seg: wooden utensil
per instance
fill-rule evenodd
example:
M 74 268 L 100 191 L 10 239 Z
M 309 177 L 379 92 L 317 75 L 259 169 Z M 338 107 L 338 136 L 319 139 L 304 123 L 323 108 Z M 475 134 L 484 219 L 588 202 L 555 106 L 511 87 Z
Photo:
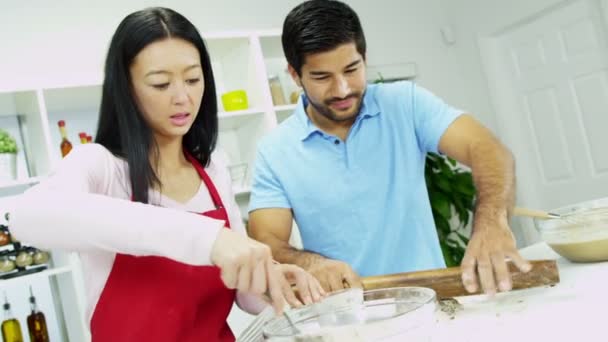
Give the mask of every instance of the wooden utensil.
M 567 223 L 577 224 L 595 221 L 604 220 L 608 218 L 608 207 L 604 206 L 596 207 L 576 210 L 564 214 L 560 214 L 527 208 L 517 207 L 513 208 L 513 215 L 529 217 L 543 220 L 556 219 L 564 220 Z
M 558 219 L 562 217 L 558 214 L 532 209 L 520 207 L 514 207 L 513 210 L 513 215 L 516 216 L 522 216 L 541 219 Z
M 370 290 L 382 288 L 413 286 L 428 287 L 434 289 L 438 298 L 446 298 L 479 294 L 482 292 L 472 293 L 468 293 L 465 289 L 462 283 L 461 276 L 462 272 L 459 266 L 450 268 L 385 275 L 365 277 L 361 278 L 365 290 Z M 559 274 L 556 262 L 555 260 L 539 260 L 537 261 L 530 261 L 533 267 L 528 273 L 521 273 L 514 264 L 509 263 L 509 267 L 512 278 L 513 290 L 559 284 Z

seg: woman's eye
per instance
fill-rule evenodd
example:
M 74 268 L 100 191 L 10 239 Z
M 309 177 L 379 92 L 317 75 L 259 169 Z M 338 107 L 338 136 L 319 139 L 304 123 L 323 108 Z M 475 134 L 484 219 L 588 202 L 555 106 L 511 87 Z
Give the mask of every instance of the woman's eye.
M 192 85 L 198 83 L 200 80 L 200 78 L 192 78 L 194 79 L 189 79 L 188 78 L 187 83 Z
M 169 85 L 169 83 L 164 83 L 160 84 L 157 84 L 151 85 L 155 88 L 161 90 L 167 89 Z

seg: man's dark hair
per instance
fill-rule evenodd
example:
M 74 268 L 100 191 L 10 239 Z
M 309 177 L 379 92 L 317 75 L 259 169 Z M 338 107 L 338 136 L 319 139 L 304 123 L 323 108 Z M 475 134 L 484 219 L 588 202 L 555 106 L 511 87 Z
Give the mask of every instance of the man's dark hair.
M 348 43 L 355 43 L 357 51 L 365 58 L 366 52 L 366 42 L 360 21 L 355 11 L 345 3 L 334 0 L 310 0 L 302 3 L 292 9 L 285 19 L 282 34 L 282 45 L 287 61 L 301 77 L 301 69 L 308 55 L 332 50 L 341 45 Z

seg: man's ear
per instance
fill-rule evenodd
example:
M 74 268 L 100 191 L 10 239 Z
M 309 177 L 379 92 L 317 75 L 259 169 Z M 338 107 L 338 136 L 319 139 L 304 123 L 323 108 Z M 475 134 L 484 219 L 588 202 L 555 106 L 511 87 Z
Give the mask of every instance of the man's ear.
M 301 88 L 302 86 L 300 77 L 295 69 L 290 65 L 289 64 L 287 69 L 292 78 L 297 85 L 297 86 Z

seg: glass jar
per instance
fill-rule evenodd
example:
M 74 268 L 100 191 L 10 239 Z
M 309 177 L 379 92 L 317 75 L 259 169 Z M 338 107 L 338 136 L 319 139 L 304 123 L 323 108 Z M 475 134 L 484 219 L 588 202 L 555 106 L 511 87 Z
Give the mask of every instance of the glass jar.
M 273 75 L 269 77 L 269 82 L 270 90 L 274 106 L 278 106 L 285 105 L 286 103 L 285 97 L 283 91 L 283 90 L 279 77 L 275 75 Z

